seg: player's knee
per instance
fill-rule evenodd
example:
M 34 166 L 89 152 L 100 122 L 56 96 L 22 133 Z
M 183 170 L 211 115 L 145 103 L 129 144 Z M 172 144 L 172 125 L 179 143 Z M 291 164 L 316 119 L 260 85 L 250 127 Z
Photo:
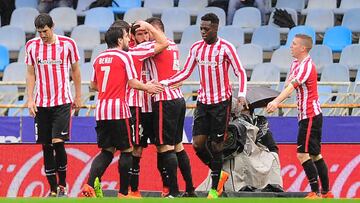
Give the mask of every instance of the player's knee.
M 223 144 L 222 142 L 218 142 L 212 141 L 211 144 L 211 151 L 214 153 L 219 153 L 223 151 Z
M 310 156 L 313 161 L 317 161 L 321 159 L 322 159 L 322 155 L 320 154 L 316 155 L 310 155 Z
M 297 153 L 297 159 L 302 163 L 303 163 L 309 159 L 310 159 L 310 157 L 308 153 Z
M 198 142 L 193 142 L 192 145 L 195 151 L 198 152 L 204 150 L 205 146 L 204 143 Z
M 180 143 L 176 144 L 175 147 L 175 152 L 179 152 L 183 150 L 184 150 L 184 147 L 181 141 Z
M 106 151 L 111 153 L 114 154 L 116 150 L 115 147 L 111 147 L 107 148 L 103 148 L 102 151 Z
M 141 157 L 143 149 L 142 147 L 134 147 L 133 152 L 132 150 L 132 155 L 136 157 Z

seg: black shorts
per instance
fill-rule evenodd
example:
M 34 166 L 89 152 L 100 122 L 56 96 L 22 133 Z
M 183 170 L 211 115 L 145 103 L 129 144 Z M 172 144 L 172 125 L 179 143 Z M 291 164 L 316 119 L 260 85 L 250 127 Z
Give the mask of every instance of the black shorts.
M 319 155 L 321 152 L 321 145 L 322 127 L 323 117 L 322 119 L 322 114 L 320 114 L 316 116 L 311 118 L 304 119 L 300 121 L 299 120 L 299 125 L 297 143 L 297 152 L 300 153 L 308 153 L 311 155 Z
M 97 125 L 95 129 L 97 133 L 97 139 L 98 147 L 101 148 L 105 148 L 114 147 L 119 150 L 124 150 L 129 148 L 133 146 L 132 136 L 132 131 L 130 126 L 129 119 L 121 119 L 119 120 L 104 120 L 96 121 Z
M 130 109 L 132 117 L 131 116 L 130 121 L 132 132 L 133 142 L 134 146 L 140 146 L 146 148 L 148 145 L 148 139 L 150 139 L 150 143 L 154 143 L 155 135 L 154 137 L 153 124 L 153 120 L 152 113 L 142 113 L 141 111 L 141 107 L 130 107 Z
M 139 145 L 140 141 L 141 134 L 139 133 L 142 133 L 140 122 L 141 120 L 140 115 L 141 111 L 141 107 L 130 107 L 131 115 L 130 121 L 130 125 L 132 130 L 132 134 L 133 144 L 135 145 Z
M 207 135 L 210 141 L 223 142 L 226 136 L 230 116 L 231 104 L 231 98 L 227 100 L 216 104 L 205 104 L 197 102 L 196 108 L 194 112 L 193 133 L 193 137 L 200 135 Z
M 186 106 L 184 98 L 179 98 L 174 100 L 158 101 L 153 103 L 153 107 L 154 125 L 155 143 L 157 146 L 162 145 L 175 145 L 181 143 L 182 141 L 184 122 L 185 116 Z
M 37 142 L 43 144 L 48 144 L 52 143 L 52 138 L 58 138 L 67 141 L 69 141 L 71 128 L 70 129 L 71 115 L 71 104 L 66 104 L 52 107 L 37 107 L 38 110 L 35 117 L 35 134 Z
M 144 148 L 147 147 L 149 142 L 147 141 L 149 140 L 151 144 L 154 144 L 155 142 L 154 125 L 153 127 L 154 123 L 153 113 L 151 112 L 144 112 L 140 113 L 140 121 L 141 125 L 140 129 L 142 129 L 142 132 L 140 138 L 140 142 L 139 146 L 144 147 Z

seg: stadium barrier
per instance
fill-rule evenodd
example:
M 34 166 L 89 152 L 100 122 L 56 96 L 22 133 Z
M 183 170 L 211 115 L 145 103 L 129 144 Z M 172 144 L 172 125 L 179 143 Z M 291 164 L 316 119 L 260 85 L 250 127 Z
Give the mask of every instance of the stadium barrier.
M 45 197 L 49 192 L 49 188 L 44 171 L 42 153 L 40 145 L 28 144 L 0 144 L 0 176 L 1 184 L 0 197 Z M 329 169 L 329 173 L 331 189 L 336 197 L 349 198 L 360 198 L 360 192 L 359 186 L 360 174 L 360 144 L 324 144 L 322 148 L 322 153 L 326 159 Z M 68 169 L 67 182 L 70 196 L 75 197 L 79 195 L 82 185 L 86 183 L 90 167 L 92 161 L 99 151 L 95 144 L 67 144 L 66 148 L 68 155 Z M 296 144 L 279 144 L 281 168 L 281 174 L 283 179 L 285 192 L 302 192 L 311 191 L 305 174 L 300 164 L 296 158 Z M 145 149 L 141 160 L 140 183 L 140 190 L 145 191 L 161 191 L 162 187 L 159 174 L 156 168 L 156 148 L 152 145 Z M 196 156 L 195 152 L 190 144 L 186 144 L 185 149 L 189 155 L 192 168 L 193 180 L 196 187 L 206 178 L 208 169 Z M 116 190 L 119 188 L 117 162 L 119 157 L 117 153 L 114 159 L 105 173 L 102 179 L 103 190 Z M 180 190 L 184 190 L 185 184 L 179 172 L 178 177 Z

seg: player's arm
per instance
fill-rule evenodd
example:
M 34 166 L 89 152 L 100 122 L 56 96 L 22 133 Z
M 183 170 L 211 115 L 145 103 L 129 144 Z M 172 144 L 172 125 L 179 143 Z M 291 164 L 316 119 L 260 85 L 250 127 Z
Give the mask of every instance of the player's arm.
M 272 113 L 273 112 L 277 109 L 279 104 L 291 95 L 291 93 L 295 90 L 295 86 L 297 86 L 297 80 L 293 80 L 274 100 L 268 103 L 266 110 L 268 113 Z
M 27 105 L 29 109 L 29 112 L 31 116 L 35 117 L 37 110 L 37 108 L 33 98 L 34 92 L 35 82 L 36 78 L 35 73 L 35 69 L 33 65 L 27 65 L 26 81 L 27 95 L 28 98 Z
M 146 29 L 153 37 L 155 41 L 154 50 L 154 54 L 158 54 L 169 46 L 169 43 L 164 33 L 163 32 L 158 30 L 150 24 L 144 21 L 137 21 L 135 25 L 135 26 L 137 25 L 140 27 L 136 29 L 142 30 Z
M 81 78 L 80 67 L 78 61 L 70 65 L 73 67 L 71 68 L 72 74 L 72 78 L 74 83 L 75 89 L 75 98 L 73 106 L 76 108 L 80 108 L 81 106 Z
M 163 91 L 163 88 L 161 84 L 157 83 L 154 81 L 150 81 L 145 84 L 136 79 L 130 79 L 128 82 L 128 83 L 130 87 L 135 89 L 140 90 L 146 91 L 146 92 L 151 94 L 155 94 L 159 93 Z
M 197 64 L 196 57 L 196 53 L 198 46 L 194 44 L 191 48 L 183 69 L 179 71 L 174 75 L 171 78 L 160 81 L 161 84 L 165 86 L 170 86 L 170 87 L 187 79 L 191 75 Z
M 228 58 L 230 62 L 232 67 L 235 74 L 238 78 L 239 85 L 238 98 L 238 102 L 240 106 L 244 106 L 245 105 L 247 109 L 248 107 L 248 106 L 246 98 L 247 82 L 247 78 L 245 69 L 242 65 L 240 60 L 237 54 L 236 53 L 235 47 L 233 45 L 229 44 L 227 52 Z

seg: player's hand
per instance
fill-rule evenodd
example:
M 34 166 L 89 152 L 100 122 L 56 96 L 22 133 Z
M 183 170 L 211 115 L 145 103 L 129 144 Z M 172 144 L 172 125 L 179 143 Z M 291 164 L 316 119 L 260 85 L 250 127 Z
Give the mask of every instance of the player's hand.
M 81 97 L 75 97 L 74 104 L 73 102 L 72 106 L 76 111 L 80 109 L 82 105 L 81 102 Z
M 35 117 L 38 110 L 37 109 L 35 102 L 31 99 L 32 100 L 28 100 L 27 105 L 27 106 L 29 110 L 30 116 Z
M 172 89 L 176 89 L 182 86 L 184 84 L 181 82 L 174 84 L 169 87 Z
M 157 94 L 162 92 L 164 89 L 162 85 L 158 82 L 154 80 L 152 80 L 146 83 L 147 88 L 147 92 L 153 95 L 153 94 Z
M 147 29 L 149 25 L 150 27 L 151 25 L 145 21 L 141 20 L 139 20 L 137 21 L 133 24 L 133 27 L 137 28 L 134 30 L 137 31 L 142 31 Z
M 269 102 L 266 109 L 267 113 L 272 113 L 277 109 L 279 104 L 275 101 L 270 101 L 272 102 Z
M 245 97 L 239 97 L 238 100 L 238 105 L 241 107 L 245 107 L 247 110 L 249 108 L 248 105 L 247 101 Z

